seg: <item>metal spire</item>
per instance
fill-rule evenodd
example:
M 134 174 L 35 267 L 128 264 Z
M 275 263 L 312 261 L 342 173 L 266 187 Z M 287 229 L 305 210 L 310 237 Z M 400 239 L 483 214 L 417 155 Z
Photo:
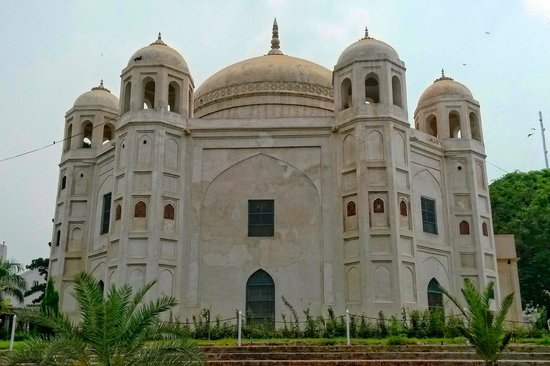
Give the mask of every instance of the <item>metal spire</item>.
M 280 43 L 278 31 L 278 25 L 275 17 L 274 20 L 272 30 L 271 50 L 268 53 L 268 55 L 283 55 L 282 51 L 280 49 Z
M 159 32 L 158 35 L 158 37 L 156 41 L 150 44 L 153 45 L 166 45 L 162 40 L 161 36 L 161 32 Z

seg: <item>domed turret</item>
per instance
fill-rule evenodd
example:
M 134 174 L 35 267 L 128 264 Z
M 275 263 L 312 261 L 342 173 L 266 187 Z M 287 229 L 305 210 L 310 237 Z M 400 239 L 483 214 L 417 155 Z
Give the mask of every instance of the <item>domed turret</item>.
M 156 41 L 134 53 L 131 57 L 126 68 L 122 71 L 121 78 L 121 114 L 132 111 L 138 111 L 146 109 L 161 110 L 166 110 L 189 117 L 192 110 L 191 102 L 194 88 L 193 81 L 187 64 L 180 53 L 166 44 L 159 33 Z
M 414 116 L 416 129 L 420 130 L 435 137 L 442 138 L 471 138 L 475 140 L 482 141 L 482 137 L 480 123 L 480 111 L 479 104 L 474 98 L 470 90 L 465 85 L 446 76 L 442 69 L 442 75 L 421 94 Z
M 446 77 L 442 72 L 442 76 L 434 81 L 434 83 L 427 88 L 422 94 L 419 99 L 418 106 L 422 105 L 430 102 L 440 98 L 469 99 L 474 99 L 472 94 L 470 90 L 464 85 L 456 81 L 449 77 Z
M 103 80 L 101 80 L 100 85 L 93 88 L 89 91 L 84 93 L 77 98 L 74 103 L 73 108 L 105 108 L 109 109 L 118 110 L 119 106 L 119 99 L 111 93 L 108 89 L 104 87 Z
M 189 73 L 189 69 L 187 64 L 183 57 L 179 52 L 172 48 L 162 41 L 160 32 L 157 39 L 157 40 L 148 46 L 142 48 L 134 53 L 131 57 L 128 63 L 127 67 L 136 66 L 143 66 L 162 65 L 174 68 L 185 73 Z
M 368 30 L 365 37 L 347 47 L 340 56 L 335 67 L 335 71 L 354 62 L 362 61 L 386 59 L 399 62 L 400 60 L 399 56 L 395 49 L 386 43 L 368 36 Z
M 327 116 L 333 113 L 333 96 L 331 72 L 322 66 L 306 60 L 285 55 L 280 49 L 280 42 L 278 36 L 278 27 L 275 19 L 273 26 L 273 38 L 271 42 L 272 47 L 268 54 L 239 62 L 221 70 L 206 80 L 197 90 L 195 98 L 195 113 L 197 118 L 264 118 L 310 116 Z
M 347 119 L 353 116 L 370 116 L 374 117 L 385 116 L 392 117 L 407 124 L 407 115 L 405 77 L 405 65 L 400 59 L 398 53 L 390 45 L 369 36 L 368 29 L 365 29 L 365 36 L 361 39 L 347 47 L 341 54 L 334 69 L 335 109 L 339 112 L 347 111 L 341 117 Z
M 103 80 L 101 80 L 100 84 L 89 91 L 82 94 L 75 101 L 73 107 L 66 115 L 66 121 L 64 145 L 64 153 L 72 150 L 84 148 L 95 148 L 101 146 L 113 138 L 115 122 L 118 116 L 119 106 L 119 99 L 111 93 L 108 89 L 104 87 Z

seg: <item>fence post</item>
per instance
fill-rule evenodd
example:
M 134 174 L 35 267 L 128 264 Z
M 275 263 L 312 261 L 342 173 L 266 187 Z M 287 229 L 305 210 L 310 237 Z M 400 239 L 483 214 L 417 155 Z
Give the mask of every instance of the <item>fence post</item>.
M 350 318 L 349 309 L 346 309 L 346 332 L 347 346 L 350 346 Z
M 241 343 L 242 325 L 242 313 L 239 309 L 237 316 L 238 328 L 238 347 L 241 347 Z
M 15 332 L 16 325 L 17 315 L 14 315 L 12 319 L 12 326 L 11 333 L 10 344 L 9 349 L 12 350 L 13 348 Z

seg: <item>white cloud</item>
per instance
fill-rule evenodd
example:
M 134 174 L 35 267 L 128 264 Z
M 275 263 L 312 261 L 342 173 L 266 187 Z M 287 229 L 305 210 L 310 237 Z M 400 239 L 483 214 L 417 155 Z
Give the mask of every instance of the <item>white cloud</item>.
M 550 22 L 550 0 L 523 0 L 523 3 L 529 15 L 543 18 L 545 21 Z

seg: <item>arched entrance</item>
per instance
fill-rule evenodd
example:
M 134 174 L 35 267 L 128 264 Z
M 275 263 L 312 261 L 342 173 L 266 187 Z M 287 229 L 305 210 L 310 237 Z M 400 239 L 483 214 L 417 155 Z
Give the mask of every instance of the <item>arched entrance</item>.
M 248 280 L 246 286 L 246 319 L 248 324 L 256 324 L 273 325 L 275 316 L 275 288 L 273 279 L 268 273 L 260 269 L 251 275 Z
M 427 288 L 428 302 L 428 306 L 429 310 L 434 310 L 443 311 L 443 294 L 440 287 L 439 282 L 434 278 L 432 278 L 429 283 Z

